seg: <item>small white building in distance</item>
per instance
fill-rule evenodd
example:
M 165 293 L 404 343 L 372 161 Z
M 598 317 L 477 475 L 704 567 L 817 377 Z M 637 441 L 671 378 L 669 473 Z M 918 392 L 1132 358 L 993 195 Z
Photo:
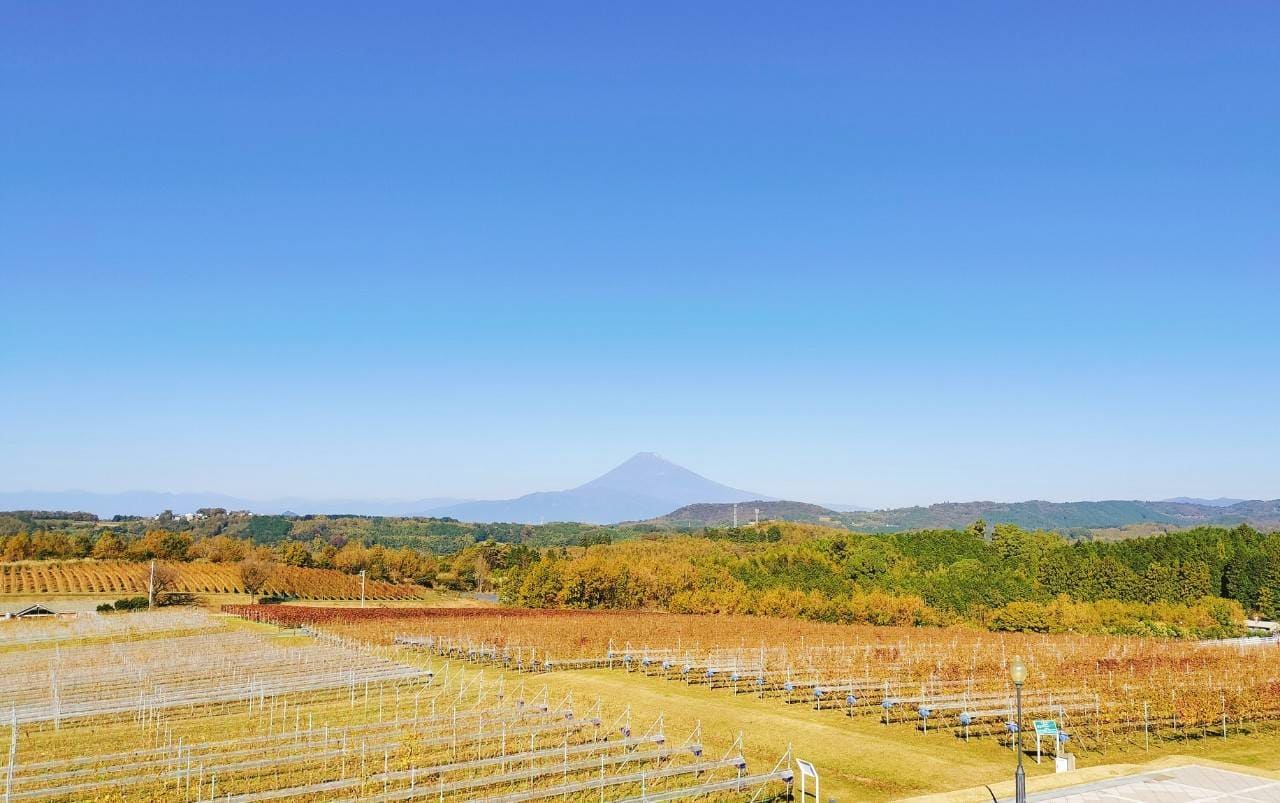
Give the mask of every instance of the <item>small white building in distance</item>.
M 3 613 L 3 620 L 20 619 L 67 618 L 75 614 L 60 614 L 39 603 L 28 606 L 17 611 Z

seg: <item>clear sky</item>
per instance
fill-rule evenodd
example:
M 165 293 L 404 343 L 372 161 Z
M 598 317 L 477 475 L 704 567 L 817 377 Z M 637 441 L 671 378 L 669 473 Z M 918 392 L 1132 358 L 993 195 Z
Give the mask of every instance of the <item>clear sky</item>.
M 0 3 L 0 489 L 211 490 L 249 496 L 495 497 L 575 485 L 646 449 L 729 484 L 788 498 L 881 506 L 976 499 L 1158 498 L 1179 494 L 1280 498 L 1280 5 L 1273 2 L 635 3 Z

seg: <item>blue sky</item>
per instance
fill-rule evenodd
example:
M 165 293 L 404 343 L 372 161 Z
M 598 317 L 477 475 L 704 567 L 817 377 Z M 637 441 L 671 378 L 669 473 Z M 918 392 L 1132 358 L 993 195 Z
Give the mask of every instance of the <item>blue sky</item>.
M 250 496 L 503 496 L 574 485 L 648 449 L 726 483 L 793 499 L 885 505 L 976 499 L 1154 498 L 1184 494 L 1280 498 L 1280 264 L 1280 7 L 1272 3 L 666 3 L 268 4 L 0 4 L 0 297 L 0 489 L 211 490 Z

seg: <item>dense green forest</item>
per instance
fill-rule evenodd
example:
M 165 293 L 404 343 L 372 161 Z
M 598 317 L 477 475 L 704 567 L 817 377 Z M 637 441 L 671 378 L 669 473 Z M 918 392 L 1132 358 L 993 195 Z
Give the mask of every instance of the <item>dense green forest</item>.
M 165 516 L 101 522 L 85 517 L 24 512 L 0 514 L 0 560 L 75 558 L 237 561 L 252 557 L 294 565 L 369 572 L 374 578 L 462 590 L 499 591 L 505 603 L 523 605 L 747 612 L 847 621 L 941 623 L 968 621 L 998 629 L 1083 631 L 1199 635 L 1235 628 L 1246 612 L 1270 618 L 1280 614 L 1280 533 L 1263 533 L 1250 526 L 1206 527 L 1115 541 L 1072 540 L 1054 532 L 978 521 L 966 528 L 867 535 L 806 523 L 774 522 L 736 528 L 707 528 L 692 534 L 575 524 L 527 525 L 473 525 L 450 520 L 341 516 L 260 516 L 207 509 L 192 517 Z

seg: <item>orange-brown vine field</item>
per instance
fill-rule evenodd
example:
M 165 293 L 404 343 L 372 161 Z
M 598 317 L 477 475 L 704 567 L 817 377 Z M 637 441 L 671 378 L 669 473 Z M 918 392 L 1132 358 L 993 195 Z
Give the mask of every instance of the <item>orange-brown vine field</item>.
M 528 671 L 604 668 L 724 689 L 725 695 L 752 694 L 850 717 L 874 717 L 885 723 L 954 731 L 958 738 L 1011 739 L 1013 687 L 1007 670 L 1014 655 L 1024 656 L 1031 673 L 1024 691 L 1025 719 L 1057 719 L 1072 748 L 1102 755 L 1116 749 L 1147 749 L 1155 742 L 1226 737 L 1270 729 L 1280 722 L 1280 641 L 1191 642 L 1125 637 L 994 633 L 968 628 L 898 628 L 816 623 L 772 618 L 511 609 L 354 612 L 323 609 L 291 612 L 249 607 L 242 614 L 288 625 L 311 624 L 348 639 L 426 650 L 440 655 Z
M 81 561 L 32 561 L 0 563 L 0 595 L 69 594 L 144 594 L 148 588 L 149 563 L 85 560 Z M 332 570 L 286 566 L 276 566 L 263 592 L 313 599 L 359 599 L 361 592 L 359 577 Z M 172 590 L 196 594 L 244 593 L 237 564 L 203 563 L 168 563 L 163 565 L 174 570 L 176 581 Z M 366 598 L 373 600 L 411 599 L 422 595 L 421 587 L 368 580 L 365 589 Z

